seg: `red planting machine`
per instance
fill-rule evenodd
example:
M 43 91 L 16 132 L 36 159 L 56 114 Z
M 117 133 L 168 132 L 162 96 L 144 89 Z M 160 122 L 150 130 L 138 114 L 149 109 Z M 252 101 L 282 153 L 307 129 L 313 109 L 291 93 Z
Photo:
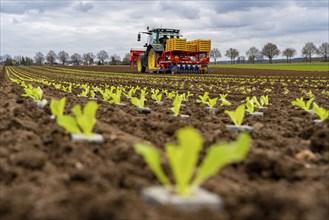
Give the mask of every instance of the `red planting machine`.
M 174 74 L 179 73 L 184 73 L 188 74 L 197 73 L 204 73 L 208 72 L 209 55 L 208 54 L 211 49 L 211 40 L 196 40 L 188 41 L 180 35 L 180 30 L 176 29 L 162 28 L 157 28 L 151 29 L 147 28 L 147 31 L 138 33 L 137 41 L 141 41 L 141 33 L 148 35 L 147 44 L 146 42 L 143 49 L 131 49 L 130 54 L 130 58 L 131 66 L 134 67 L 137 62 L 137 69 L 139 73 L 143 73 L 147 70 L 151 73 L 170 73 Z

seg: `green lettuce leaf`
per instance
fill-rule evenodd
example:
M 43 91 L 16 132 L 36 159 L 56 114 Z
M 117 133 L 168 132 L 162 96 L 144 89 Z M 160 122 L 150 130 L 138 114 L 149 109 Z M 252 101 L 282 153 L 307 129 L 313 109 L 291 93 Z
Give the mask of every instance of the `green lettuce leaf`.
M 192 128 L 187 127 L 177 131 L 178 145 L 168 144 L 165 146 L 166 152 L 167 157 L 176 182 L 176 189 L 179 194 L 184 195 L 189 194 L 189 185 L 195 168 L 198 160 L 198 156 L 200 151 L 202 147 L 203 141 L 200 135 Z
M 68 115 L 65 115 L 57 117 L 56 122 L 57 120 L 57 124 L 65 128 L 66 132 L 76 134 L 81 134 L 80 128 L 79 127 L 74 117 Z
M 202 184 L 205 180 L 214 175 L 224 166 L 231 163 L 238 162 L 244 159 L 248 152 L 251 141 L 250 136 L 246 133 L 241 133 L 238 138 L 236 142 L 225 144 L 218 144 L 212 145 L 209 149 L 207 154 L 202 163 L 192 184 L 194 186 L 198 186 Z
M 161 156 L 159 152 L 153 147 L 149 145 L 143 144 L 135 144 L 134 147 L 135 151 L 139 154 L 142 155 L 144 159 L 155 175 L 160 182 L 162 184 L 165 186 L 169 186 L 171 185 L 169 180 L 165 174 L 161 166 Z

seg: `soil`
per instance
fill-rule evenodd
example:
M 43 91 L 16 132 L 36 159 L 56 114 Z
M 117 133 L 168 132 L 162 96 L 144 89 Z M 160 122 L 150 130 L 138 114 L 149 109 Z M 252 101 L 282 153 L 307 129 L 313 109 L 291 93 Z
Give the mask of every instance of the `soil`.
M 49 105 L 40 109 L 32 100 L 21 96 L 23 89 L 10 81 L 2 67 L 0 77 L 0 220 L 13 219 L 185 219 L 192 220 L 209 219 L 238 220 L 257 219 L 279 220 L 324 220 L 329 218 L 329 120 L 316 124 L 312 123 L 316 117 L 304 111 L 291 106 L 290 101 L 301 96 L 300 87 L 289 87 L 290 93 L 285 96 L 281 95 L 281 89 L 278 85 L 270 96 L 270 106 L 263 110 L 264 118 L 246 118 L 243 123 L 254 127 L 252 146 L 247 157 L 243 162 L 225 167 L 216 175 L 205 182 L 201 187 L 221 196 L 225 204 L 225 208 L 221 212 L 205 209 L 187 213 L 165 206 L 151 206 L 143 201 L 140 193 L 142 188 L 160 184 L 140 156 L 134 152 L 133 145 L 137 142 L 150 143 L 163 152 L 164 143 L 175 142 L 175 131 L 188 125 L 196 128 L 205 140 L 202 157 L 210 145 L 218 142 L 235 140 L 237 134 L 225 130 L 225 124 L 231 123 L 221 107 L 217 114 L 207 114 L 202 106 L 195 103 L 196 97 L 190 98 L 181 113 L 192 116 L 187 119 L 171 117 L 169 109 L 171 100 L 164 100 L 166 104 L 159 106 L 150 101 L 145 104 L 153 110 L 150 114 L 139 114 L 125 97 L 122 102 L 129 103 L 124 107 L 112 105 L 98 100 L 97 122 L 93 132 L 104 135 L 105 143 L 95 144 L 84 142 L 72 142 L 69 135 L 51 119 Z M 74 82 L 107 83 L 120 84 L 124 82 L 132 85 L 149 86 L 151 82 L 137 78 L 118 78 L 121 74 L 110 77 L 99 74 L 89 78 L 87 73 L 78 79 L 75 74 L 58 75 L 32 68 L 24 68 L 28 72 L 57 79 L 65 79 Z M 313 79 L 329 79 L 328 73 L 278 71 L 221 69 L 221 73 L 266 76 L 274 75 Z M 85 104 L 89 99 L 77 97 L 79 91 L 74 90 L 72 95 L 51 87 L 39 84 L 42 88 L 46 99 L 67 97 L 66 112 L 76 103 Z M 329 97 L 319 93 L 323 88 L 328 89 L 328 81 L 315 87 L 305 85 L 302 89 L 311 90 L 316 94 L 317 104 L 329 109 Z M 153 84 L 161 88 L 172 88 L 177 79 L 169 77 L 152 75 Z M 213 77 L 220 78 L 220 73 L 214 71 L 212 78 L 202 77 L 191 82 L 186 79 L 179 79 L 179 83 L 186 80 L 186 85 L 204 82 L 204 85 L 211 85 Z M 236 107 L 245 97 L 233 92 L 227 97 Z M 109 72 L 127 72 L 123 67 L 106 67 Z M 202 92 L 196 86 L 194 90 L 185 88 L 176 89 L 197 94 Z M 106 71 L 97 67 L 87 69 L 94 71 Z M 165 77 L 166 84 L 159 83 L 161 77 Z M 257 90 L 254 95 L 263 95 L 263 91 Z M 163 164 L 167 171 L 168 165 L 165 160 Z M 217 93 L 213 89 L 211 94 Z

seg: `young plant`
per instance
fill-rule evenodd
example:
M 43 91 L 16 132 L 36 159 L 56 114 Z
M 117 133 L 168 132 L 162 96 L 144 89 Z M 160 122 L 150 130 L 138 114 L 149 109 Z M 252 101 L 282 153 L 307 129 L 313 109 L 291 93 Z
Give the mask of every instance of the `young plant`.
M 268 95 L 264 96 L 263 94 L 260 98 L 260 103 L 262 107 L 269 104 L 269 100 Z
M 87 97 L 90 89 L 90 87 L 86 85 L 81 86 L 85 89 L 82 91 L 81 92 L 79 95 L 85 97 Z
M 304 102 L 303 97 L 299 98 L 295 98 L 297 99 L 293 101 L 290 103 L 294 106 L 300 107 L 301 108 L 306 111 L 309 111 L 312 103 L 314 99 L 314 98 L 309 99 L 306 103 Z
M 177 93 L 173 91 L 171 92 L 166 92 L 166 96 L 168 99 L 172 99 L 172 98 L 176 97 L 176 95 Z
M 228 94 L 220 94 L 221 105 L 219 106 L 227 106 L 231 105 L 231 101 L 230 103 L 226 98 Z
M 161 102 L 162 100 L 162 93 L 161 93 L 157 95 L 154 100 L 157 102 Z
M 243 105 L 240 105 L 233 111 L 226 110 L 224 111 L 230 118 L 236 127 L 237 126 L 241 126 L 244 118 L 245 112 L 245 104 L 241 104 Z
M 63 115 L 64 111 L 64 110 L 66 99 L 65 97 L 64 97 L 59 100 L 57 100 L 53 99 L 50 104 L 50 106 L 51 112 L 53 117 L 59 117 Z
M 189 100 L 188 99 L 188 98 L 193 96 L 194 95 L 189 92 L 191 91 L 186 92 L 188 93 L 183 93 L 182 95 L 183 101 Z
M 255 97 L 254 95 L 252 98 L 254 105 L 255 108 L 259 108 L 262 107 L 262 106 L 257 99 L 256 95 Z
M 202 149 L 203 144 L 203 140 L 196 130 L 187 127 L 179 130 L 177 132 L 178 145 L 170 144 L 169 143 L 165 145 L 166 156 L 168 160 L 171 171 L 175 181 L 175 185 L 173 186 L 161 166 L 161 156 L 157 149 L 150 145 L 138 143 L 134 145 L 135 150 L 138 154 L 142 155 L 145 161 L 149 166 L 159 181 L 167 188 L 182 196 L 189 196 L 194 188 L 197 188 L 209 178 L 213 176 L 223 167 L 228 164 L 242 161 L 247 155 L 251 141 L 249 134 L 241 133 L 238 137 L 237 141 L 232 143 L 215 144 L 210 147 L 199 168 L 197 170 L 196 168 L 199 158 L 199 154 Z
M 208 98 L 209 100 L 209 95 L 208 94 L 210 93 L 206 92 L 202 95 L 204 96 L 199 95 L 198 98 L 200 98 L 195 101 L 198 103 L 208 104 L 207 103 Z
M 325 121 L 329 116 L 329 110 L 323 109 L 325 108 L 319 107 L 314 101 L 313 103 L 313 107 L 312 109 L 315 114 L 320 117 L 320 121 Z
M 98 104 L 97 103 L 93 101 L 89 101 L 85 106 L 82 112 L 81 107 L 79 104 L 77 104 L 73 106 L 72 111 L 74 115 L 74 117 L 69 115 L 64 115 L 57 117 L 57 124 L 65 128 L 66 131 L 73 134 L 82 134 L 86 136 L 90 136 L 93 135 L 92 131 L 96 121 L 95 115 L 98 108 Z
M 152 94 L 151 97 L 154 101 L 159 102 L 162 100 L 162 93 L 158 93 L 160 92 L 157 88 L 156 90 L 152 89 L 151 90 Z
M 210 108 L 214 108 L 215 104 L 216 105 L 218 98 L 218 97 L 211 99 L 210 100 L 210 97 L 207 103 L 208 107 Z
M 182 101 L 183 101 L 183 97 L 182 96 L 177 94 L 173 102 L 173 107 L 169 109 L 175 114 L 173 115 L 177 117 L 179 115 Z
M 134 96 L 132 96 L 134 92 L 135 93 L 136 90 L 134 88 L 130 88 L 130 89 L 128 93 L 124 93 L 125 97 L 129 99 L 130 99 Z
M 112 94 L 115 87 L 112 86 L 111 89 L 105 88 L 105 90 L 99 90 L 102 95 L 103 99 L 103 101 L 109 101 L 110 97 L 111 99 L 111 94 Z
M 96 95 L 94 91 L 95 90 L 90 90 L 90 97 L 93 99 L 95 99 L 95 95 Z
M 116 91 L 116 93 L 109 94 L 111 95 L 109 96 L 113 99 L 111 101 L 110 99 L 110 104 L 121 104 L 121 98 L 122 90 L 118 88 Z
M 134 96 L 131 100 L 132 104 L 136 106 L 137 107 L 142 108 L 144 107 L 145 99 L 146 101 L 145 94 L 145 90 L 141 90 L 140 99 L 139 99 L 135 97 Z
M 255 104 L 254 103 L 254 99 L 249 99 L 251 98 L 247 97 L 246 104 L 247 112 L 249 112 L 251 114 L 255 113 L 254 112 Z
M 24 88 L 24 92 L 26 93 L 21 95 L 24 97 L 29 97 L 33 99 L 34 101 L 39 102 L 43 102 L 47 103 L 47 100 L 46 99 L 42 99 L 43 92 L 41 88 L 39 86 L 36 88 L 34 87 L 30 84 L 28 84 L 28 86 Z

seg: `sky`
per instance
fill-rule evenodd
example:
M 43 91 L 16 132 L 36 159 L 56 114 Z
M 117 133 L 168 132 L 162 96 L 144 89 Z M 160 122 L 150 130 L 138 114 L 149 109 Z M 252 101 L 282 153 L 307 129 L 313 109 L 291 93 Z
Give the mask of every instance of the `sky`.
M 63 50 L 70 54 L 77 53 L 81 54 L 91 52 L 95 54 L 101 50 L 105 50 L 110 56 L 114 54 L 118 55 L 122 58 L 133 48 L 141 48 L 146 41 L 146 37 L 142 35 L 142 42 L 137 42 L 137 32 L 145 31 L 147 26 L 151 28 L 162 27 L 181 29 L 182 36 L 188 40 L 201 39 L 212 39 L 212 48 L 218 48 L 223 56 L 220 60 L 226 60 L 225 51 L 230 48 L 238 49 L 241 56 L 246 56 L 246 52 L 250 47 L 254 46 L 261 50 L 264 45 L 269 42 L 276 44 L 281 51 L 288 47 L 296 48 L 297 56 L 301 56 L 302 47 L 308 42 L 312 42 L 317 46 L 324 42 L 328 42 L 329 36 L 329 0 L 256 0 L 252 1 L 222 0 L 205 1 L 201 0 L 156 1 L 148 0 L 140 1 L 114 0 L 110 1 L 104 0 L 91 1 L 69 0 L 37 0 L 33 1 L 13 0 L 0 0 L 1 4 L 0 21 L 1 25 L 0 34 L 0 55 L 8 54 L 13 57 L 17 55 L 34 57 L 37 52 L 41 52 L 45 55 L 51 50 L 57 53 Z

